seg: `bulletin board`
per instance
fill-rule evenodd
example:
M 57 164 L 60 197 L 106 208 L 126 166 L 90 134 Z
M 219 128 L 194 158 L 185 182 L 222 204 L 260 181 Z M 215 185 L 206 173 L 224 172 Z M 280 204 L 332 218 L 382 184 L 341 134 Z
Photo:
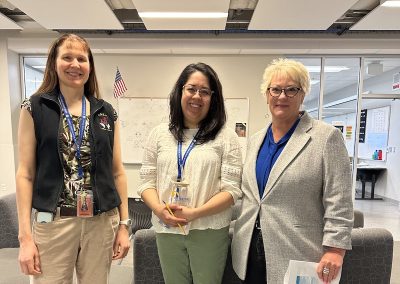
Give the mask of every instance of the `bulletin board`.
M 154 127 L 163 122 L 168 123 L 169 119 L 169 102 L 168 98 L 123 97 L 118 100 L 118 112 L 121 128 L 120 132 L 122 157 L 123 162 L 129 164 L 140 164 L 142 161 L 145 143 L 150 132 Z M 248 98 L 225 98 L 225 104 L 227 115 L 227 126 L 233 129 L 238 135 L 242 150 L 243 160 L 244 158 L 247 145 L 249 112 L 249 102 Z
M 359 158 L 366 159 L 372 159 L 372 156 L 375 150 L 382 150 L 382 160 L 385 161 L 386 159 L 386 153 L 388 142 L 389 130 L 390 110 L 390 106 L 368 109 L 366 114 L 365 133 L 365 137 L 364 142 L 360 141 L 359 146 Z

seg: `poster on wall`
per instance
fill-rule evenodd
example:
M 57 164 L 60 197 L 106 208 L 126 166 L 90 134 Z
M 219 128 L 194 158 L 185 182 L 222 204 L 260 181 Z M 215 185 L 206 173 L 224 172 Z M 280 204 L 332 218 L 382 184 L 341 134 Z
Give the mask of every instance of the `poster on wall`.
M 400 72 L 397 73 L 396 72 L 393 76 L 393 79 L 392 90 L 399 90 L 400 88 Z
M 237 132 L 238 137 L 246 137 L 246 124 L 248 123 L 236 123 L 235 130 L 236 134 Z
M 390 105 L 383 107 L 368 109 L 368 116 L 366 122 L 365 138 L 365 142 L 359 145 L 358 154 L 359 158 L 373 160 L 386 160 L 386 151 L 388 142 L 389 134 Z
M 336 128 L 340 130 L 343 135 L 344 132 L 345 122 L 343 121 L 332 121 L 332 125 Z
M 365 143 L 366 128 L 367 118 L 367 109 L 362 109 L 361 111 L 360 122 L 359 143 Z
M 350 125 L 351 126 L 346 126 L 346 135 L 345 133 L 346 137 L 346 140 L 351 140 L 353 131 L 353 127 Z

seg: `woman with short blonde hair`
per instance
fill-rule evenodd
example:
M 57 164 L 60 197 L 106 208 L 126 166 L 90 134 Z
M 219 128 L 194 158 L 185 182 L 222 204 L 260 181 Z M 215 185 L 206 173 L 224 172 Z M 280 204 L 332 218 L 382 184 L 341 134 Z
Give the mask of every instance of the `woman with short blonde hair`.
M 317 272 L 321 280 L 328 283 L 337 277 L 341 268 L 345 251 L 351 249 L 351 233 L 353 221 L 353 214 L 351 184 L 351 171 L 347 152 L 341 132 L 332 126 L 311 118 L 306 111 L 299 111 L 304 99 L 310 90 L 310 78 L 307 70 L 302 63 L 288 59 L 276 59 L 265 69 L 261 89 L 266 98 L 272 119 L 271 123 L 252 137 L 250 141 L 243 170 L 242 181 L 243 201 L 240 215 L 235 224 L 232 246 L 233 267 L 240 278 L 247 284 L 283 283 L 290 260 L 318 262 Z

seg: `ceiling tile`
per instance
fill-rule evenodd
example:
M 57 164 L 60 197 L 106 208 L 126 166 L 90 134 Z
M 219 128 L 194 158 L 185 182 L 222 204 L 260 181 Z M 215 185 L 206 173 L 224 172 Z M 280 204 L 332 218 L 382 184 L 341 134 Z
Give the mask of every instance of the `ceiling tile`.
M 4 29 L 11 30 L 22 30 L 23 28 L 10 19 L 4 15 L 0 13 L 0 30 Z
M 249 25 L 249 30 L 326 30 L 349 9 L 359 0 L 334 0 L 336 1 L 325 0 L 259 0 L 251 21 Z
M 349 29 L 351 30 L 400 30 L 400 7 L 396 8 L 390 7 L 377 6 L 373 11 L 368 14 L 357 23 Z
M 105 1 L 91 0 L 67 0 L 69 1 L 51 0 L 30 1 L 22 0 L 8 0 L 8 1 L 44 27 L 48 29 L 89 29 L 104 29 L 123 30 L 123 27 L 110 8 Z

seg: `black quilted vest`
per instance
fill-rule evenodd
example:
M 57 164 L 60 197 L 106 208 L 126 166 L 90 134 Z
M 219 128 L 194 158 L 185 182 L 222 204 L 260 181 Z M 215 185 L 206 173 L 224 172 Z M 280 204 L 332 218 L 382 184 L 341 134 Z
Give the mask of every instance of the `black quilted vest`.
M 36 152 L 36 172 L 33 187 L 33 196 L 32 207 L 40 211 L 55 212 L 59 198 L 64 186 L 63 176 L 62 159 L 59 143 L 59 134 L 62 130 L 61 109 L 58 100 L 58 92 L 48 94 L 36 95 L 30 97 L 36 139 L 37 143 Z M 114 112 L 112 106 L 106 102 L 91 96 L 88 99 L 90 103 L 89 135 L 91 154 L 91 180 L 94 197 L 95 205 L 94 209 L 96 214 L 110 210 L 118 206 L 121 202 L 115 186 L 112 169 L 114 137 Z

